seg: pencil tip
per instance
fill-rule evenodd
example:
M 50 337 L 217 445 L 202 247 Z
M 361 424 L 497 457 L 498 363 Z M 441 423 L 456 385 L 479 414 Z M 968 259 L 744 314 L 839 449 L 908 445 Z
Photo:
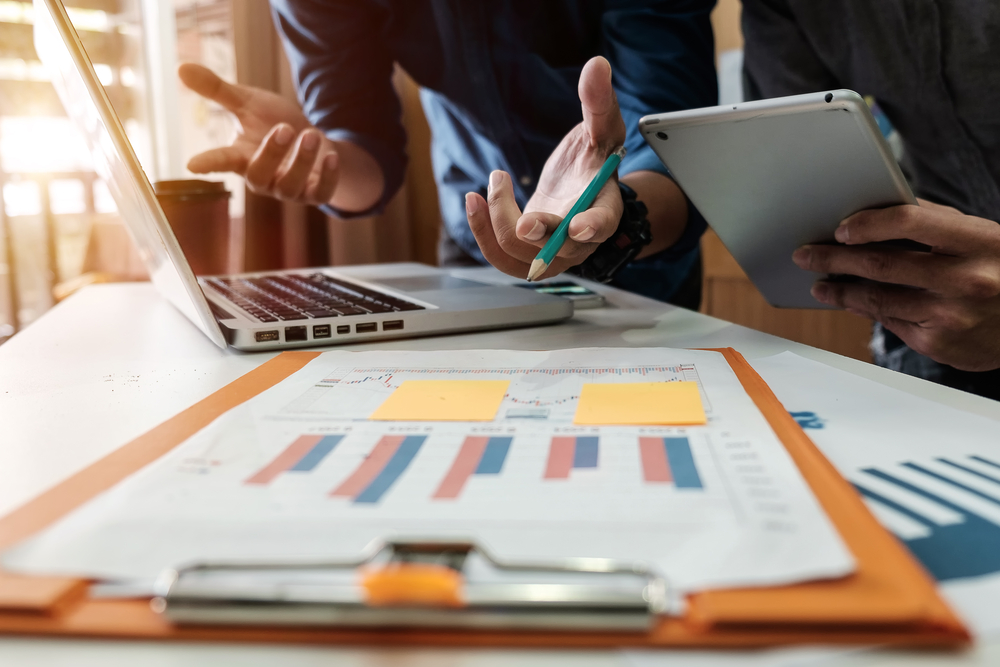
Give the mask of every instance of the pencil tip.
M 544 273 L 548 266 L 549 265 L 539 258 L 532 261 L 532 262 L 528 272 L 527 279 L 529 282 L 533 282 Z

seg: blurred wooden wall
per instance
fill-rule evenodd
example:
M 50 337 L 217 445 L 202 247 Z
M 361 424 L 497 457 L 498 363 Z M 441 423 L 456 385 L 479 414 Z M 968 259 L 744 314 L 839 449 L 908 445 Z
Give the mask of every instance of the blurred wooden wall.
M 871 361 L 868 345 L 871 331 L 871 321 L 842 311 L 779 309 L 770 306 L 748 278 L 714 232 L 709 229 L 702 241 L 704 274 L 701 312 L 758 330 L 862 360 Z M 740 28 L 740 0 L 720 0 L 712 17 L 715 33 L 717 54 L 727 50 L 743 48 L 743 37 Z

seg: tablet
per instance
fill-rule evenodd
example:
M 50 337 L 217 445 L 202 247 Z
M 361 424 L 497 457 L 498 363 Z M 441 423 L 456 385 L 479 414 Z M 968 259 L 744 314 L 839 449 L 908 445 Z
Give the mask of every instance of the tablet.
M 798 269 L 790 257 L 803 244 L 835 243 L 834 232 L 843 219 L 860 210 L 917 203 L 862 96 L 847 89 L 722 106 L 646 116 L 639 121 L 640 131 L 680 186 L 771 305 L 786 308 L 829 308 L 811 297 L 810 288 L 822 275 Z

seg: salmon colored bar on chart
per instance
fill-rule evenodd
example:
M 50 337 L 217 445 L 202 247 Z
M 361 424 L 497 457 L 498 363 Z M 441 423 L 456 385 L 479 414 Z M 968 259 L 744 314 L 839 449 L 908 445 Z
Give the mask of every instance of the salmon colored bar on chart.
M 568 479 L 574 461 L 576 446 L 576 437 L 552 437 L 547 464 L 544 475 L 544 479 Z
M 406 437 L 400 434 L 399 436 L 383 436 L 362 464 L 356 469 L 354 473 L 329 495 L 333 496 L 356 497 L 380 474 L 388 462 L 396 452 Z
M 488 437 L 470 436 L 465 439 L 462 446 L 451 467 L 432 497 L 436 499 L 452 499 L 458 497 L 468 480 L 475 472 L 481 460 L 489 439 Z
M 264 485 L 270 482 L 280 474 L 294 467 L 303 457 L 307 455 L 322 438 L 322 435 L 300 436 L 282 452 L 270 463 L 245 481 L 245 484 Z
M 672 482 L 673 478 L 668 462 L 663 438 L 653 437 L 640 437 L 639 441 L 641 462 L 643 470 L 643 474 L 645 482 Z

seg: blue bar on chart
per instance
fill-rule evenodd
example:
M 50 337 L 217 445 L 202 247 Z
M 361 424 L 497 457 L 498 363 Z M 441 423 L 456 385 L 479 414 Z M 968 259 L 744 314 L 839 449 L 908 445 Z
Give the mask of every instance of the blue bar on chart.
M 914 555 L 939 582 L 1000 573 L 1000 463 L 985 457 L 975 456 L 941 458 L 919 462 L 905 462 L 892 466 L 865 468 L 850 479 L 879 520 L 903 541 Z
M 367 504 L 377 503 L 407 469 L 417 455 L 427 436 L 383 436 L 351 476 L 329 495 L 352 498 L 354 503 Z
M 572 468 L 596 468 L 598 464 L 598 437 L 592 436 L 582 436 L 576 438 L 576 443 Z
M 639 437 L 640 456 L 644 480 L 648 483 L 672 483 L 677 488 L 704 489 L 703 485 L 691 452 L 689 440 L 685 437 Z
M 568 479 L 571 471 L 575 469 L 594 469 L 598 468 L 599 446 L 599 438 L 595 436 L 556 436 L 551 439 L 548 459 L 543 477 L 547 479 Z
M 436 499 L 453 499 L 459 497 L 470 476 L 495 475 L 500 474 L 510 448 L 513 437 L 468 436 L 464 441 L 450 468 L 432 497 Z
M 703 485 L 693 457 L 688 438 L 684 437 L 665 437 L 663 440 L 667 457 L 676 488 L 693 488 L 702 489 Z
M 326 436 L 316 443 L 310 451 L 297 462 L 289 471 L 306 472 L 314 470 L 319 464 L 337 445 L 343 439 L 344 435 L 337 435 L 333 436 Z
M 344 435 L 309 435 L 299 437 L 284 450 L 267 465 L 243 483 L 253 485 L 266 485 L 283 472 L 309 472 L 315 469 L 319 464 L 339 443 L 343 439 Z
M 512 441 L 512 437 L 490 437 L 481 458 L 475 470 L 474 475 L 500 474 L 510 447 Z

